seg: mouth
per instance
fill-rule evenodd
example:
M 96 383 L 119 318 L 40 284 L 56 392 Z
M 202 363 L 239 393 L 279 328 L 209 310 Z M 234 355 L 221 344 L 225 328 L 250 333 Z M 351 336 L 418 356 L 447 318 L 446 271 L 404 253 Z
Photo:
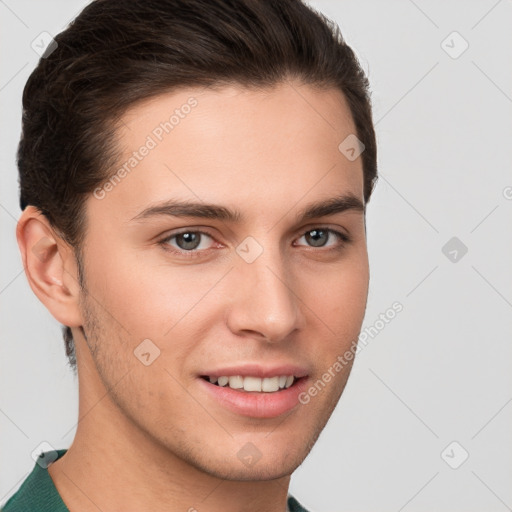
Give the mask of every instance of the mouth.
M 229 375 L 229 371 L 220 371 L 214 375 L 203 374 L 197 377 L 206 398 L 212 400 L 223 409 L 240 416 L 264 419 L 275 418 L 293 410 L 298 411 L 300 406 L 299 397 L 309 384 L 309 376 L 300 370 L 292 373 L 292 368 L 270 371 L 257 370 L 252 371 L 246 368 L 243 375 L 237 374 Z M 253 371 L 261 375 L 254 375 Z
M 220 387 L 227 387 L 240 392 L 253 393 L 275 393 L 292 387 L 301 377 L 297 377 L 293 375 L 282 375 L 262 378 L 255 376 L 243 376 L 239 375 L 225 376 L 212 376 L 202 375 L 201 378 L 214 385 Z

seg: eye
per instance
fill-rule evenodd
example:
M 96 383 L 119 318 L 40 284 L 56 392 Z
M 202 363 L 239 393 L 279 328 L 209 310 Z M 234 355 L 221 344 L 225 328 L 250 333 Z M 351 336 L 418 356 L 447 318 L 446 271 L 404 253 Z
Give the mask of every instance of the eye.
M 192 257 L 197 255 L 202 251 L 206 251 L 211 247 L 205 247 L 203 242 L 205 237 L 213 240 L 213 237 L 204 231 L 192 230 L 171 234 L 159 242 L 166 250 L 188 257 Z M 175 241 L 175 246 L 170 243 L 171 241 Z
M 327 241 L 332 240 L 333 237 L 338 239 L 338 244 L 334 243 L 335 246 L 342 247 L 351 240 L 346 234 L 333 229 L 327 228 L 315 228 L 304 233 L 304 235 L 300 238 L 305 238 L 308 244 L 313 247 L 329 247 L 333 245 L 327 245 Z
M 177 233 L 173 233 L 158 242 L 165 250 L 177 255 L 189 258 L 199 257 L 210 250 L 214 244 L 205 242 L 205 238 L 213 241 L 214 237 L 205 231 L 197 230 L 188 230 Z M 345 245 L 351 241 L 350 237 L 344 233 L 330 228 L 315 228 L 305 232 L 299 239 L 304 238 L 309 246 L 315 248 L 327 247 L 333 249 L 342 249 Z M 335 238 L 334 243 L 328 244 L 328 242 Z

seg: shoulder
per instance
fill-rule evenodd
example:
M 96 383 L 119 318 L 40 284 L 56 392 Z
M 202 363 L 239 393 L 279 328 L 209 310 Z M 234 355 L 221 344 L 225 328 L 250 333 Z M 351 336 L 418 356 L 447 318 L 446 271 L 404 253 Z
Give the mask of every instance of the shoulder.
M 12 495 L 0 511 L 2 512 L 23 512 L 37 510 L 40 512 L 69 512 L 69 511 L 60 497 L 47 470 L 47 465 L 38 463 L 38 461 L 29 475 L 28 475 L 14 495 Z M 53 453 L 48 452 L 41 454 L 41 459 L 48 459 L 48 455 L 55 455 L 55 450 Z M 59 458 L 68 450 L 56 450 L 57 458 Z M 53 456 L 51 460 L 56 460 Z

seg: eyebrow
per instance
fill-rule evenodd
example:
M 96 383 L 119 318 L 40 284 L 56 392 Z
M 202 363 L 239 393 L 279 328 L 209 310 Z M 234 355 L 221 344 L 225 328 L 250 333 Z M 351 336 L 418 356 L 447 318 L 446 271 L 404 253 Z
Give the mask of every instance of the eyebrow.
M 179 201 L 170 199 L 166 201 L 153 205 L 143 210 L 129 221 L 142 221 L 154 217 L 164 216 L 200 218 L 238 223 L 244 220 L 244 215 L 239 211 L 220 205 L 187 201 Z M 303 209 L 299 210 L 296 216 L 297 223 L 315 218 L 328 216 L 347 211 L 353 211 L 365 213 L 365 206 L 359 198 L 351 193 L 347 193 L 342 195 L 306 205 Z

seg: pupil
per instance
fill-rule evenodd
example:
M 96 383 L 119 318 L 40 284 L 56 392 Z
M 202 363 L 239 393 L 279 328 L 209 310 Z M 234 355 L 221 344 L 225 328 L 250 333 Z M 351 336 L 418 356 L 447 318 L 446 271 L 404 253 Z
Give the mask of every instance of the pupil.
M 325 239 L 327 234 L 325 230 L 311 230 L 305 235 L 308 242 L 312 245 L 316 247 L 320 247 L 324 245 L 325 245 L 326 241 Z M 324 240 L 319 240 L 319 238 L 324 238 Z
M 176 236 L 176 241 L 179 247 L 184 250 L 191 250 L 196 248 L 199 244 L 200 234 L 188 232 L 186 233 L 182 233 Z M 184 243 L 180 243 L 180 241 L 184 241 Z

